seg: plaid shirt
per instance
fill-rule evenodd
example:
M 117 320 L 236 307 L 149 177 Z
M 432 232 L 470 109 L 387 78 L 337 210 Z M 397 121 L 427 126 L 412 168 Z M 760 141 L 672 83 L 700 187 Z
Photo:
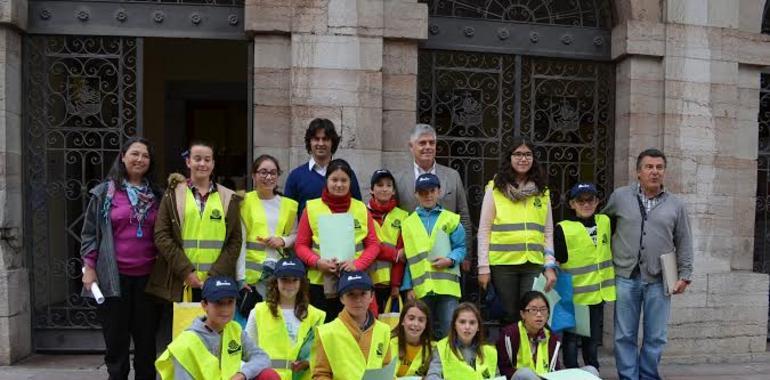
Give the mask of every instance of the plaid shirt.
M 662 195 L 664 194 L 664 190 L 662 186 L 660 192 L 651 198 L 647 198 L 643 192 L 640 183 L 637 187 L 638 192 L 638 196 L 640 200 L 644 206 L 647 213 L 658 204 Z
M 208 199 L 209 195 L 216 191 L 216 187 L 213 181 L 210 184 L 209 190 L 206 195 L 201 195 L 190 179 L 188 179 L 187 182 L 188 187 L 192 192 L 197 205 L 199 209 L 199 213 L 202 215 L 204 211 L 207 199 Z

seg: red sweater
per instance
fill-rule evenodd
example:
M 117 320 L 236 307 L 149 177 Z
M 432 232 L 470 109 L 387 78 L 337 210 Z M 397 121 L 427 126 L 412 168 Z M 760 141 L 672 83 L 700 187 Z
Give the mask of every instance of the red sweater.
M 320 258 L 312 249 L 313 240 L 312 239 L 313 233 L 308 221 L 307 208 L 302 213 L 298 226 L 294 248 L 297 255 L 308 267 L 315 267 L 317 262 Z M 367 211 L 367 224 L 368 232 L 363 241 L 364 246 L 364 250 L 359 258 L 355 260 L 355 265 L 358 270 L 365 271 L 376 259 L 380 251 L 380 243 L 375 231 L 374 222 L 371 215 Z

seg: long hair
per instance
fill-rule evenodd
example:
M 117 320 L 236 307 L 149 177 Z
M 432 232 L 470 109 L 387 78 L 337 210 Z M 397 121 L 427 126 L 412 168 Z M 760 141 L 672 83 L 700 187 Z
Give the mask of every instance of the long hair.
M 476 346 L 476 355 L 483 361 L 484 359 L 482 346 L 485 341 L 485 332 L 479 309 L 472 303 L 467 302 L 463 302 L 457 306 L 453 313 L 448 338 L 448 342 L 451 350 L 461 361 L 463 358 L 462 354 L 458 352 L 457 348 L 454 343 L 458 338 L 455 328 L 455 324 L 460 314 L 465 311 L 469 311 L 472 312 L 477 320 L 478 326 L 478 330 L 472 341 Z
M 309 286 L 307 277 L 299 277 L 300 285 L 295 301 L 294 310 L 295 316 L 301 321 L 305 319 L 308 315 L 309 295 Z M 280 295 L 278 287 L 278 278 L 275 276 L 271 276 L 267 282 L 267 286 L 266 301 L 273 317 L 277 319 L 279 315 Z
M 304 139 L 306 150 L 310 155 L 311 151 L 311 140 L 316 134 L 318 130 L 323 130 L 326 137 L 328 137 L 331 141 L 331 153 L 335 154 L 342 138 L 337 133 L 333 122 L 327 119 L 321 118 L 316 118 L 311 121 L 306 131 Z
M 277 172 L 279 177 L 282 173 L 279 162 L 274 156 L 267 154 L 262 154 L 255 159 L 252 165 L 251 172 L 252 176 L 256 174 L 258 169 L 262 162 L 269 160 L 273 162 L 276 167 Z M 272 190 L 275 195 L 282 195 L 278 189 L 278 185 Z
M 432 354 L 431 333 L 432 329 L 432 323 L 430 310 L 424 302 L 420 300 L 412 300 L 406 302 L 401 311 L 398 324 L 391 332 L 391 337 L 398 337 L 398 356 L 399 360 L 403 360 L 406 355 L 406 347 L 407 345 L 405 332 L 402 324 L 408 311 L 413 308 L 416 308 L 426 315 L 426 324 L 425 329 L 421 335 L 420 339 L 422 366 L 419 370 L 420 373 L 427 373 L 427 369 L 430 363 L 430 359 Z
M 511 165 L 512 155 L 517 148 L 523 145 L 531 150 L 533 154 L 532 161 L 532 166 L 526 174 L 528 180 L 534 183 L 541 195 L 543 194 L 547 186 L 545 174 L 535 155 L 535 148 L 531 141 L 522 137 L 514 137 L 513 141 L 501 156 L 498 170 L 494 178 L 494 187 L 501 191 L 505 191 L 507 186 L 516 184 L 516 174 Z
M 123 181 L 127 179 L 127 171 L 122 159 L 132 144 L 138 143 L 142 144 L 146 147 L 150 157 L 150 161 L 147 172 L 144 175 L 144 179 L 153 193 L 158 197 L 162 196 L 162 191 L 157 185 L 155 177 L 155 156 L 153 147 L 148 140 L 142 137 L 131 137 L 122 146 L 118 155 L 115 159 L 106 177 L 113 182 L 116 188 L 122 186 Z

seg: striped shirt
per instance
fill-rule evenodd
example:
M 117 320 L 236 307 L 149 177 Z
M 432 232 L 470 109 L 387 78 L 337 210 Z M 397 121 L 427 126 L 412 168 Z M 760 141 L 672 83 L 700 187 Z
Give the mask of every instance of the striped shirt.
M 664 190 L 662 186 L 659 193 L 649 199 L 644 193 L 639 183 L 637 186 L 638 195 L 639 199 L 642 203 L 645 208 L 646 213 L 648 213 L 658 204 L 660 200 L 662 195 L 664 194 Z

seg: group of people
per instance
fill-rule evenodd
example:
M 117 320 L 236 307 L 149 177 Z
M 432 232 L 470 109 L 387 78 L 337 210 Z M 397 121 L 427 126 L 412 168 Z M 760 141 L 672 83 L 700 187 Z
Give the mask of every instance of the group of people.
M 345 160 L 332 158 L 341 140 L 331 120 L 314 119 L 307 128 L 304 142 L 311 159 L 290 172 L 282 192 L 277 189 L 282 170 L 276 157 L 259 155 L 251 167 L 254 191 L 239 193 L 213 182 L 214 146 L 194 140 L 184 158 L 190 174 L 170 174 L 165 192 L 155 180 L 152 144 L 137 137 L 126 142 L 104 182 L 93 188 L 82 230 L 83 296 L 97 282 L 106 300 L 97 307 L 106 344 L 105 361 L 111 380 L 128 378 L 130 342 L 134 344 L 134 371 L 137 379 L 154 379 L 157 371 L 163 379 L 357 379 L 396 360 L 396 376 L 432 379 L 496 378 L 537 379 L 554 368 L 552 362 L 562 343 L 564 367 L 578 368 L 578 344 L 582 345 L 583 369 L 598 375 L 597 347 L 601 344 L 603 305 L 615 301 L 615 357 L 620 379 L 656 379 L 666 336 L 671 294 L 684 293 L 692 272 L 692 245 L 685 203 L 663 190 L 666 156 L 653 148 L 640 153 L 636 164 L 638 183 L 615 190 L 600 214 L 597 186 L 587 182 L 576 183 L 566 197 L 574 216 L 554 224 L 549 190 L 533 144 L 518 136 L 506 149 L 497 172 L 486 186 L 477 234 L 478 280 L 482 290 L 494 286 L 505 313 L 496 346 L 487 344 L 483 321 L 477 305 L 462 301 L 461 276 L 473 264 L 466 257 L 472 241 L 472 227 L 464 188 L 458 172 L 436 162 L 437 135 L 431 125 L 417 124 L 408 141 L 414 164 L 402 171 L 377 170 L 371 175 L 369 199 L 364 203 L 354 170 Z M 537 275 L 546 277 L 545 292 L 555 286 L 559 271 L 572 274 L 575 304 L 587 305 L 590 312 L 590 336 L 553 333 L 547 324 L 552 307 L 543 293 L 531 290 Z M 332 214 L 349 214 L 352 220 L 354 257 L 339 260 L 320 253 L 330 240 L 322 226 Z M 199 300 L 205 314 L 172 340 L 170 326 L 172 302 Z M 660 254 L 676 253 L 680 281 L 667 293 L 661 281 Z M 405 299 L 394 328 L 376 319 L 393 298 Z M 636 344 L 641 314 L 644 314 L 642 348 Z

